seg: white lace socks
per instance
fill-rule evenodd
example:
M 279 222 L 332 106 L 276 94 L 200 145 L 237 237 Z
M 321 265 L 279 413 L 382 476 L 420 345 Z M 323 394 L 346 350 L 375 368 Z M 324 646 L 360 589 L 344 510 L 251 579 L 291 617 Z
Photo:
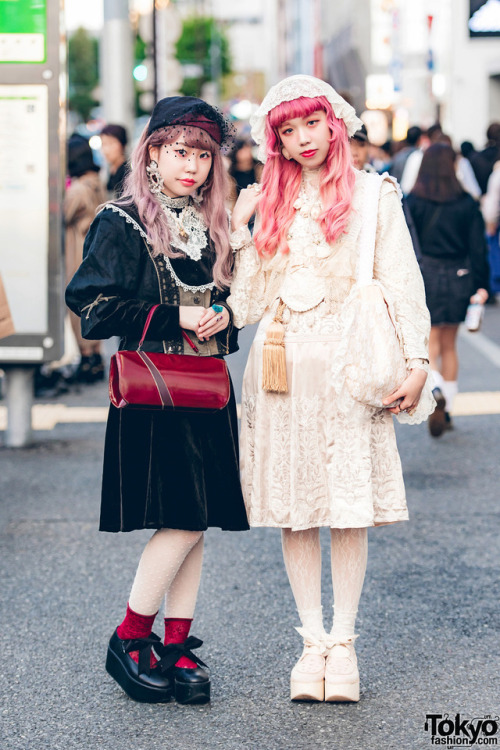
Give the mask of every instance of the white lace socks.
M 321 600 L 321 551 L 318 527 L 301 531 L 293 531 L 288 528 L 282 528 L 282 543 L 284 562 L 301 622 L 303 627 L 314 635 L 320 637 L 324 635 Z
M 354 638 L 354 627 L 367 565 L 368 541 L 367 528 L 355 528 L 353 529 L 331 529 L 331 562 L 334 599 L 334 616 L 331 636 L 336 640 L 340 641 Z
M 201 573 L 203 550 L 203 532 L 168 529 L 158 529 L 148 542 L 141 557 L 129 599 L 129 605 L 135 612 L 145 615 L 156 613 L 167 595 L 166 615 L 170 617 L 192 618 L 194 612 Z
M 367 528 L 356 528 L 354 529 L 331 529 L 331 562 L 334 603 L 334 620 L 331 634 L 335 640 L 348 640 L 354 638 L 354 626 L 365 575 L 367 562 Z M 282 544 L 285 565 L 299 615 L 303 628 L 315 636 L 324 636 L 324 632 L 321 601 L 321 548 L 318 528 L 301 531 L 292 531 L 288 529 L 282 529 Z

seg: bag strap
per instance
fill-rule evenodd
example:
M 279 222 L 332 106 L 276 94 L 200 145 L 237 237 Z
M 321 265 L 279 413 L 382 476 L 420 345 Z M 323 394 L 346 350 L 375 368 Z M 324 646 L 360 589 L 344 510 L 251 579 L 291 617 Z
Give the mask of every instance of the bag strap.
M 382 183 L 385 179 L 384 175 L 372 174 L 368 174 L 365 183 L 363 212 L 362 217 L 362 226 L 359 239 L 360 253 L 359 251 L 358 265 L 356 278 L 358 285 L 363 285 L 370 284 L 373 279 L 373 272 L 379 196 Z
M 137 351 L 139 352 L 146 338 L 147 332 L 149 328 L 154 313 L 160 305 L 156 303 L 150 310 L 146 319 L 141 338 L 138 345 Z M 191 339 L 182 328 L 181 331 L 182 335 L 187 342 L 191 347 L 195 353 L 199 354 L 199 350 Z

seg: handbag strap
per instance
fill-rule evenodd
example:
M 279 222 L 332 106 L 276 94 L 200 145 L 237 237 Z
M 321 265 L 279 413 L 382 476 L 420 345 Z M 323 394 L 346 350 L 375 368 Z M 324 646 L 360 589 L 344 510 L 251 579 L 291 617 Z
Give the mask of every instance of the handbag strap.
M 139 352 L 146 338 L 147 332 L 149 328 L 152 318 L 155 312 L 159 306 L 161 305 L 157 304 L 152 306 L 150 310 L 146 319 L 141 338 L 138 345 L 137 351 Z M 187 342 L 191 347 L 195 353 L 199 354 L 199 350 L 191 339 L 183 329 L 181 329 L 182 335 Z
M 385 179 L 385 175 L 372 174 L 368 174 L 365 183 L 362 224 L 359 240 L 360 251 L 359 254 L 356 280 L 359 285 L 366 285 L 371 283 L 373 279 L 373 272 L 379 196 L 382 183 Z

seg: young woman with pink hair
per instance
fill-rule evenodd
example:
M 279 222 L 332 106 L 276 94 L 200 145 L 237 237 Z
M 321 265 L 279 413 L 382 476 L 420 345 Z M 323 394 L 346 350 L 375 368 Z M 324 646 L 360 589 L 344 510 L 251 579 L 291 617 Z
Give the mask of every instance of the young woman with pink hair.
M 201 355 L 220 357 L 237 350 L 237 331 L 233 328 L 232 313 L 226 302 L 233 264 L 225 202 L 227 183 L 220 148 L 227 138 L 229 126 L 217 110 L 193 97 L 169 97 L 158 102 L 133 154 L 123 199 L 102 206 L 86 238 L 83 262 L 67 288 L 66 299 L 70 308 L 81 317 L 83 337 L 94 339 L 120 336 L 120 349 L 136 349 L 150 311 L 157 304 L 143 347 L 144 351 L 193 355 L 181 332 L 186 329 Z M 202 661 L 191 651 L 203 642 L 188 636 L 197 598 L 202 565 L 204 530 L 211 525 L 230 530 L 248 530 L 239 478 L 236 405 L 233 393 L 227 407 L 215 413 L 198 413 L 117 409 L 111 404 L 105 440 L 100 529 L 109 532 L 155 529 L 140 559 L 124 619 L 109 640 L 106 669 L 132 699 L 147 702 L 167 702 L 173 695 L 179 703 L 204 703 L 210 699 L 210 679 Z M 163 641 L 152 632 L 153 622 L 165 598 L 165 636 Z
M 281 527 L 284 561 L 302 625 L 298 630 L 304 641 L 304 650 L 291 675 L 291 700 L 359 701 L 359 675 L 354 647 L 356 616 L 367 564 L 367 528 L 408 519 L 403 482 L 391 412 L 408 421 L 421 422 L 432 408 L 427 376 L 429 319 L 422 282 L 394 181 L 353 169 L 348 139 L 362 126 L 353 109 L 326 82 L 307 76 L 292 76 L 273 87 L 254 116 L 252 134 L 265 164 L 261 184 L 242 191 L 232 213 L 232 244 L 237 253 L 229 303 L 238 328 L 261 320 L 245 371 L 242 400 L 241 477 L 250 526 Z M 377 408 L 353 401 L 337 379 L 343 329 L 343 307 L 356 281 L 360 244 L 368 220 L 367 209 L 376 179 L 378 192 L 373 201 L 374 277 L 390 295 L 406 360 L 406 375 Z M 322 613 L 320 527 L 330 528 L 334 613 L 332 629 L 325 632 Z M 366 354 L 353 364 L 361 381 L 373 354 L 367 341 Z M 256 210 L 257 218 L 253 239 L 245 224 Z

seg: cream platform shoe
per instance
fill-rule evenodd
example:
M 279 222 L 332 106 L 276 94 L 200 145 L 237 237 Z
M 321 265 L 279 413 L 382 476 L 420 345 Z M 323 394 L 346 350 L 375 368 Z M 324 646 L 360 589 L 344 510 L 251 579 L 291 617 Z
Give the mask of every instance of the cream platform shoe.
M 349 640 L 345 642 L 338 642 L 332 645 L 328 650 L 328 654 L 326 659 L 325 680 L 325 701 L 330 702 L 355 702 L 359 701 L 359 674 L 353 640 Z
M 324 641 L 312 634 L 304 628 L 296 628 L 304 640 L 304 648 L 302 654 L 291 673 L 291 700 L 316 701 L 324 701 L 325 691 L 325 659 L 327 651 Z

